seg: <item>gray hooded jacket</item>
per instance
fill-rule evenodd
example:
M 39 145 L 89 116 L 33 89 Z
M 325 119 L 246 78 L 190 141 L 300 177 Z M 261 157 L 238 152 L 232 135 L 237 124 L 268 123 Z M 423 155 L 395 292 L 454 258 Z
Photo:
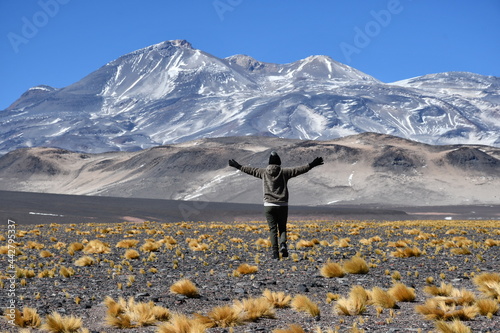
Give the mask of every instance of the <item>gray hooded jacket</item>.
M 263 180 L 263 185 L 264 203 L 280 205 L 287 205 L 289 196 L 287 187 L 287 183 L 289 179 L 305 173 L 311 169 L 310 165 L 306 165 L 293 168 L 281 168 L 281 166 L 275 164 L 271 164 L 264 168 L 258 168 L 247 166 L 242 166 L 240 170 L 243 172 Z

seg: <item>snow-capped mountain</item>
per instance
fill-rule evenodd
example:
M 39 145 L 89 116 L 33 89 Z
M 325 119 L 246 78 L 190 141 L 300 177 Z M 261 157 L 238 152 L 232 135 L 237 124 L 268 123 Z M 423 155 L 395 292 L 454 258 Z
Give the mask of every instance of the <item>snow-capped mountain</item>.
M 263 63 L 245 55 L 237 55 L 222 59 L 194 48 L 187 41 L 177 40 L 164 42 L 135 51 L 110 62 L 72 85 L 59 89 L 46 86 L 32 87 L 8 108 L 0 112 L 0 154 L 22 147 L 49 146 L 88 152 L 100 152 L 116 150 L 132 151 L 168 143 L 175 143 L 206 137 L 257 135 L 290 138 L 326 140 L 363 132 L 385 133 L 432 144 L 457 143 L 477 143 L 500 146 L 500 78 L 467 73 L 446 73 L 423 76 L 390 84 L 383 83 L 368 75 L 325 56 L 313 56 L 288 64 Z

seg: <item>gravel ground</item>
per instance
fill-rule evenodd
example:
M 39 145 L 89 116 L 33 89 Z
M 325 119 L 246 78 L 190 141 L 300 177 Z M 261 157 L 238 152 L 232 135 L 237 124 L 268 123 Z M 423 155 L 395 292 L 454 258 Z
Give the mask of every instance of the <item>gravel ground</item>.
M 443 282 L 459 289 L 464 288 L 474 293 L 477 300 L 483 296 L 474 283 L 473 277 L 486 272 L 500 273 L 500 221 L 347 221 L 289 221 L 289 237 L 290 257 L 277 261 L 270 258 L 270 248 L 255 243 L 268 240 L 267 224 L 257 221 L 236 224 L 208 222 L 162 224 L 153 222 L 144 223 L 15 225 L 16 257 L 0 254 L 3 287 L 0 291 L 0 307 L 5 308 L 14 300 L 18 308 L 35 307 L 42 318 L 55 311 L 63 315 L 74 315 L 82 318 L 84 327 L 91 332 L 156 332 L 160 323 L 150 326 L 119 329 L 105 324 L 106 308 L 103 301 L 107 295 L 114 299 L 134 297 L 136 302 L 151 302 L 190 317 L 195 313 L 206 315 L 216 306 L 232 305 L 235 300 L 260 297 L 265 289 L 283 292 L 291 296 L 304 295 L 319 306 L 320 315 L 315 317 L 292 307 L 275 309 L 275 318 L 263 318 L 232 328 L 210 328 L 205 332 L 270 332 L 297 324 L 306 332 L 314 332 L 319 326 L 324 333 L 329 329 L 345 332 L 436 332 L 436 324 L 414 310 L 432 296 L 424 291 L 431 277 L 437 287 Z M 359 285 L 369 290 L 377 286 L 387 291 L 396 280 L 415 289 L 416 299 L 412 302 L 398 302 L 394 309 L 385 309 L 379 314 L 376 306 L 370 304 L 362 315 L 340 315 L 333 309 L 337 302 L 326 300 L 329 292 L 346 298 L 353 286 Z M 366 274 L 346 274 L 341 278 L 325 278 L 319 271 L 329 261 L 343 264 L 358 253 L 370 267 Z M 500 332 L 500 312 L 490 318 L 480 315 L 463 323 L 474 332 Z M 100 240 L 109 246 L 110 253 L 89 253 L 68 251 L 69 244 L 76 242 L 86 245 L 92 240 Z M 199 297 L 192 298 L 170 292 L 170 286 L 184 277 L 192 281 L 198 289 Z M 140 254 L 138 259 L 125 259 L 125 248 L 116 247 L 117 243 L 126 239 L 139 240 L 134 249 Z M 397 250 L 396 241 L 405 241 L 407 246 L 398 248 L 418 248 L 421 255 L 405 258 L 390 255 Z M 34 273 L 35 277 L 23 277 L 19 269 L 14 289 L 10 287 L 10 264 Z M 150 252 L 140 249 L 147 239 L 160 243 L 158 251 Z M 244 262 L 258 269 L 252 274 L 233 274 Z M 75 265 L 75 260 L 90 255 L 95 261 L 93 265 L 81 267 Z M 0 332 L 19 332 L 3 317 L 0 321 Z M 3 224 L 0 235 L 4 252 L 10 235 L 8 227 Z M 61 267 L 75 270 L 73 276 L 65 277 L 60 274 Z M 39 273 L 52 271 L 54 277 L 39 277 Z M 49 251 L 52 256 L 42 257 L 43 250 Z M 188 244 L 195 239 L 199 248 Z M 468 254 L 455 254 L 464 248 Z M 166 245 L 173 238 L 177 244 Z M 31 332 L 44 331 L 38 328 Z

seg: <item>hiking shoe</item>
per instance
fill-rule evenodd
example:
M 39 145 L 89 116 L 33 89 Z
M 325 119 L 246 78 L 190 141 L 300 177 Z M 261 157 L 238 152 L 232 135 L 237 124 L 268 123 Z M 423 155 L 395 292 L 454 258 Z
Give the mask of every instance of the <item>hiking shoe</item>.
M 288 257 L 289 255 L 287 249 L 286 244 L 282 244 L 280 248 L 280 250 L 282 257 Z
M 273 251 L 273 259 L 278 259 L 279 261 L 280 257 L 279 252 L 277 251 Z

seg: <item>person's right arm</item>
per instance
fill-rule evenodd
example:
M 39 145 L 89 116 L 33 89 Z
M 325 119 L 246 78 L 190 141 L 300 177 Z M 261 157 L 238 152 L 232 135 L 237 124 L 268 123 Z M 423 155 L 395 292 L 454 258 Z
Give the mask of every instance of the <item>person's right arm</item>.
M 242 171 L 243 172 L 258 178 L 262 178 L 263 173 L 266 169 L 247 166 L 242 166 L 237 162 L 233 159 L 229 160 L 229 166 L 236 168 Z

